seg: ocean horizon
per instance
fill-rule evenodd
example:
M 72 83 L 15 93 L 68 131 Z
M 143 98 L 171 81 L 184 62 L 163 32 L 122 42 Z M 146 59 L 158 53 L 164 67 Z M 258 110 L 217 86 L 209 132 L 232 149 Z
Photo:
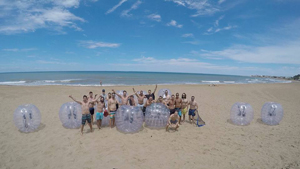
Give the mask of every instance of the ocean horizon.
M 0 85 L 27 86 L 57 85 L 78 86 L 101 86 L 99 81 L 102 81 L 102 86 L 118 86 L 151 85 L 157 84 L 160 85 L 169 85 L 192 84 L 238 84 L 261 83 L 291 83 L 291 81 L 268 78 L 264 78 L 247 76 L 231 75 L 213 74 L 191 73 L 169 72 L 152 72 L 130 71 L 41 71 L 37 72 L 4 72 L 0 73 Z

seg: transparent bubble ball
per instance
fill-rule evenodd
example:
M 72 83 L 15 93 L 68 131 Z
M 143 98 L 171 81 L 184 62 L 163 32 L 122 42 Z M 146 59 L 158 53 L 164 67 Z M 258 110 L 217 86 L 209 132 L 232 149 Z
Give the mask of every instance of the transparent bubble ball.
M 145 115 L 145 123 L 146 127 L 154 129 L 158 129 L 165 128 L 168 122 L 169 116 L 170 116 L 170 112 L 169 110 L 164 104 L 160 103 L 152 103 L 151 105 L 146 108 Z
M 278 125 L 282 119 L 284 114 L 282 106 L 278 103 L 272 102 L 268 102 L 264 104 L 261 110 L 261 118 L 264 123 L 270 125 Z
M 65 128 L 72 129 L 78 128 L 81 126 L 82 114 L 81 105 L 75 102 L 69 102 L 62 105 L 59 111 L 59 117 L 62 124 Z
M 126 105 L 123 105 L 119 107 L 115 116 L 115 120 L 117 129 L 122 132 L 125 133 L 134 133 L 138 132 L 142 129 L 144 116 L 143 117 L 143 113 L 140 108 Z
M 36 130 L 37 130 L 41 122 L 41 114 L 39 110 L 35 105 L 31 104 L 24 104 L 26 105 L 21 105 L 15 110 L 14 115 L 14 123 L 17 128 L 22 132 L 26 132 L 26 133 L 35 131 Z
M 170 90 L 170 89 L 160 89 L 158 93 L 158 96 L 162 96 L 164 99 L 165 91 L 167 90 L 168 91 L 168 95 L 171 96 L 172 94 Z
M 232 106 L 231 111 L 230 117 L 232 122 L 237 125 L 246 125 L 251 124 L 249 123 L 253 120 L 254 114 L 254 113 L 253 109 L 250 104 L 241 102 L 237 102 Z

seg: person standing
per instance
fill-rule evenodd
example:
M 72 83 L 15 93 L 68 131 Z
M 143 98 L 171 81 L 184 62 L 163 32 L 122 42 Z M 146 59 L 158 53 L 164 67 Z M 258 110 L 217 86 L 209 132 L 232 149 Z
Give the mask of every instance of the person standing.
M 179 117 L 179 123 L 181 126 L 181 118 L 182 114 L 181 110 L 182 104 L 182 100 L 179 96 L 179 93 L 176 93 L 175 104 L 175 109 L 178 113 Z
M 152 94 L 151 90 L 148 90 L 148 94 L 145 95 L 148 100 L 149 100 L 149 99 L 151 96 L 154 101 L 155 99 L 155 93 L 157 89 L 157 83 L 156 86 Z
M 188 101 L 186 97 L 186 93 L 183 93 L 182 96 L 182 101 L 181 108 L 182 118 L 183 116 L 182 122 L 185 122 L 185 116 L 187 112 L 188 105 Z
M 71 96 L 73 95 L 69 95 L 70 98 L 74 101 L 81 105 L 82 112 L 82 116 L 81 131 L 81 135 L 83 135 L 83 132 L 84 126 L 86 123 L 87 120 L 89 127 L 90 125 L 90 131 L 93 132 L 91 122 L 91 115 L 89 109 L 89 105 L 94 102 L 95 102 L 95 100 L 91 101 L 89 101 L 86 95 L 83 96 L 83 100 L 82 102 L 78 101 Z
M 191 98 L 191 101 L 189 101 L 189 107 L 190 105 L 189 114 L 189 120 L 193 125 L 194 123 L 194 121 L 195 111 L 198 110 L 198 105 L 196 101 L 195 102 L 195 98 L 193 95 Z
M 91 102 L 96 99 L 97 93 L 93 98 L 93 92 L 91 91 L 90 90 L 89 95 L 88 101 L 90 102 L 89 106 L 89 110 L 91 115 L 91 120 L 93 124 L 94 120 L 93 122 L 94 119 L 94 115 L 95 109 L 94 110 L 95 102 Z
M 108 113 L 110 116 L 110 122 L 109 124 L 112 129 L 115 125 L 115 116 L 117 109 L 117 103 L 118 103 L 115 97 L 115 93 L 112 93 L 112 97 L 113 98 L 109 99 L 108 104 Z
M 167 100 L 165 104 L 166 104 L 166 105 L 170 111 L 170 115 L 174 114 L 175 112 L 175 97 L 176 96 L 172 95 L 170 100 Z

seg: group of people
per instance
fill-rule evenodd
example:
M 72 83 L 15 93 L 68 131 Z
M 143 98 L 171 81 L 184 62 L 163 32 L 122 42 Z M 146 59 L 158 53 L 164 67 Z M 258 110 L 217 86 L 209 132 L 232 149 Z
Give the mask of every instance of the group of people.
M 93 95 L 93 91 L 89 92 L 89 96 L 83 95 L 83 101 L 79 101 L 75 99 L 70 95 L 69 97 L 76 102 L 81 105 L 82 109 L 82 117 L 81 134 L 83 134 L 83 129 L 87 121 L 92 133 L 92 123 L 94 119 L 95 110 L 94 107 L 96 103 L 96 116 L 97 126 L 100 130 L 101 128 L 102 119 L 109 114 L 110 118 L 109 124 L 112 129 L 115 125 L 115 115 L 119 107 L 123 105 L 137 106 L 144 112 L 144 116 L 147 108 L 149 106 L 153 103 L 161 103 L 167 106 L 170 111 L 170 116 L 166 128 L 167 132 L 171 126 L 173 128 L 176 130 L 180 127 L 178 126 L 185 121 L 185 116 L 188 112 L 189 120 L 193 125 L 195 113 L 198 109 L 198 105 L 196 101 L 194 96 L 192 96 L 190 102 L 187 98 L 186 94 L 184 92 L 180 98 L 179 93 L 169 95 L 168 90 L 165 90 L 163 95 L 159 96 L 157 100 L 155 100 L 155 93 L 157 88 L 157 84 L 154 91 L 148 90 L 148 94 L 144 94 L 142 90 L 137 92 L 133 87 L 133 94 L 127 94 L 127 91 L 124 90 L 122 95 L 118 93 L 117 94 L 113 88 L 106 96 L 105 89 L 102 90 L 102 94 L 98 96 L 97 94 Z M 137 104 L 134 98 L 134 94 L 137 98 Z M 116 100 L 116 96 L 118 96 L 120 101 Z

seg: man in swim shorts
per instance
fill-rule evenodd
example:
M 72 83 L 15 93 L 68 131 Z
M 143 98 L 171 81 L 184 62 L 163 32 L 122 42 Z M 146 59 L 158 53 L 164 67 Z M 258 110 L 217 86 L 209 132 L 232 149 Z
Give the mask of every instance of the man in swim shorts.
M 140 107 L 142 111 L 143 110 L 144 102 L 144 100 L 146 97 L 143 92 L 142 89 L 139 93 L 139 94 L 136 92 L 134 88 L 133 87 L 133 91 L 137 97 L 138 101 L 137 107 L 138 105 L 139 109 Z
M 179 93 L 176 93 L 175 104 L 175 109 L 178 113 L 179 117 L 179 123 L 181 126 L 181 121 L 182 111 L 181 113 L 182 100 L 179 96 Z
M 115 93 L 112 93 L 112 97 L 113 98 L 109 99 L 108 104 L 108 112 L 110 116 L 110 122 L 109 124 L 112 129 L 115 125 L 115 116 L 117 108 L 116 105 L 118 103 L 115 97 Z
M 81 131 L 81 135 L 83 135 L 83 129 L 86 122 L 87 120 L 89 127 L 90 125 L 90 131 L 93 132 L 91 122 L 91 115 L 89 111 L 89 106 L 90 104 L 95 102 L 95 100 L 91 101 L 90 102 L 85 94 L 83 97 L 83 101 L 81 102 L 76 100 L 70 95 L 69 97 L 76 102 L 81 105 L 82 111 L 82 118 Z
M 165 103 L 167 107 L 168 107 L 170 111 L 170 115 L 171 115 L 175 113 L 175 97 L 176 96 L 172 95 L 170 100 L 166 101 L 166 103 Z
M 182 104 L 181 110 L 183 118 L 182 122 L 185 122 L 185 116 L 187 112 L 188 108 L 188 100 L 186 98 L 186 93 L 183 93 L 182 96 L 182 102 L 181 106 Z
M 104 98 L 105 97 L 99 96 L 96 100 L 97 105 L 96 109 L 97 108 L 96 116 L 97 124 L 98 128 L 101 129 L 102 121 L 103 118 L 104 116 L 105 105 Z M 100 101 L 98 100 L 99 98 L 100 97 Z
M 195 98 L 193 95 L 191 98 L 191 102 L 190 100 L 188 104 L 190 106 L 189 113 L 189 120 L 193 125 L 194 123 L 194 121 L 195 111 L 198 110 L 198 105 L 196 101 L 195 102 Z
M 178 113 L 176 110 L 175 113 L 170 116 L 166 127 L 166 131 L 169 131 L 169 127 L 174 128 L 175 128 L 176 132 L 179 127 L 179 118 Z
M 97 93 L 93 98 L 93 92 L 91 91 L 89 92 L 89 96 L 88 100 L 90 103 L 89 107 L 89 111 L 91 115 L 92 124 L 94 121 L 94 110 L 95 112 L 94 108 L 95 104 L 94 102 L 91 102 L 96 99 Z

